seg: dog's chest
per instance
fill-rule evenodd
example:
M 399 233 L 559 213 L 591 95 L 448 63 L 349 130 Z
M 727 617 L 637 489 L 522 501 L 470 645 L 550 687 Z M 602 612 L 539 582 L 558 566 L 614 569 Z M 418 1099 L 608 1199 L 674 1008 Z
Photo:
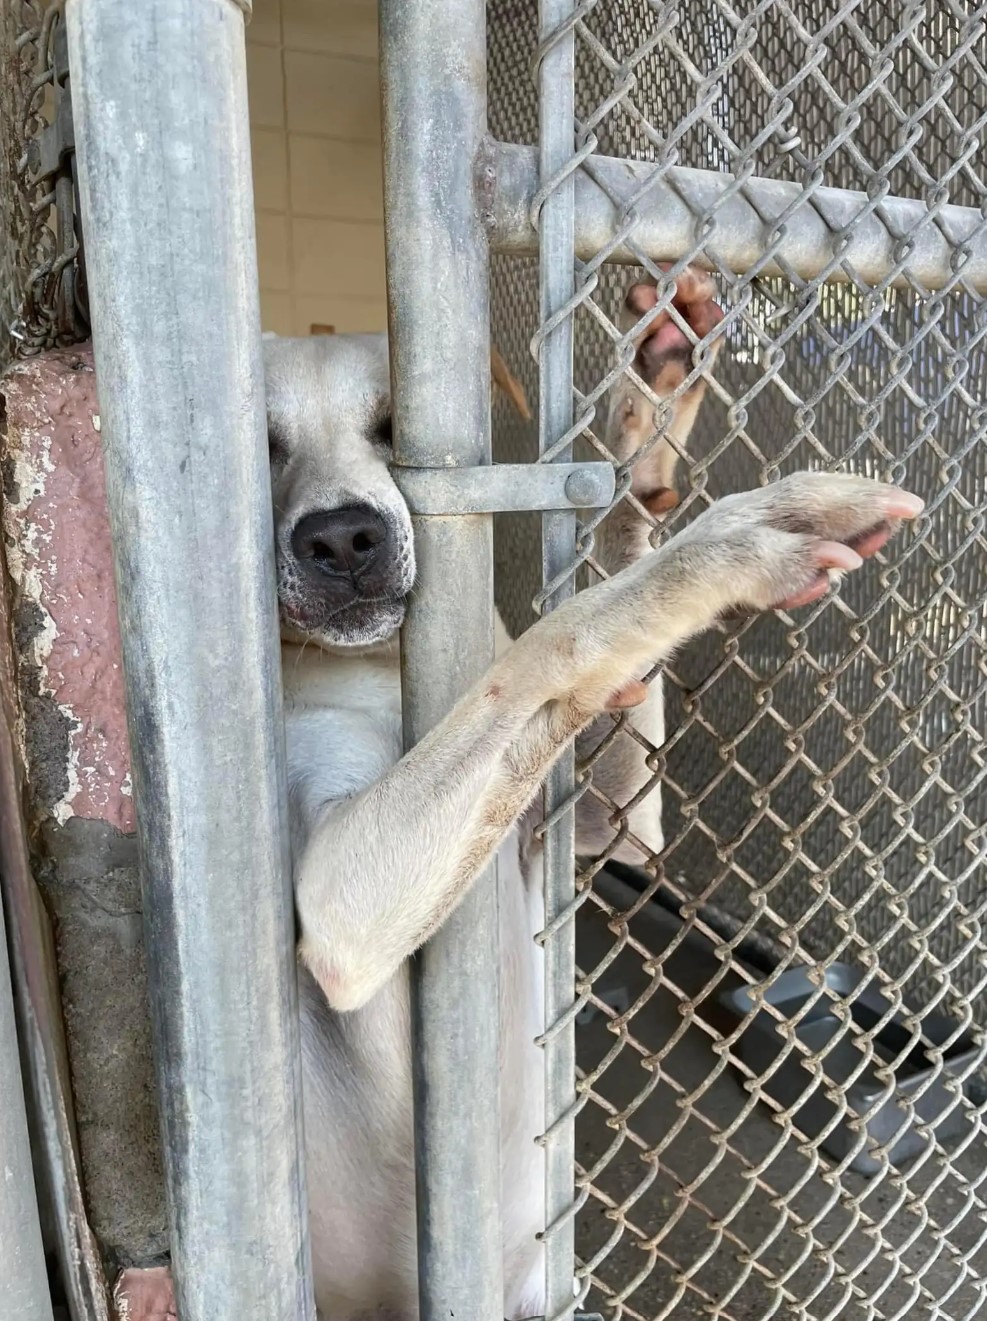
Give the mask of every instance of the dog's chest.
M 402 756 L 402 730 L 399 664 L 392 656 L 330 656 L 316 649 L 283 648 L 283 674 L 288 786 L 294 848 L 300 847 L 326 803 L 352 796 L 381 778 Z

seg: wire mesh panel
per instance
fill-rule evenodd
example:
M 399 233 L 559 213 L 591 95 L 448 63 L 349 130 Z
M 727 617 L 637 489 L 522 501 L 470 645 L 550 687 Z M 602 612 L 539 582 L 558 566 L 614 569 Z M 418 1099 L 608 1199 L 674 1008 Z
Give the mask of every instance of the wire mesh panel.
M 667 283 L 689 260 L 714 271 L 724 312 L 725 344 L 680 468 L 680 507 L 653 524 L 656 545 L 717 498 L 805 468 L 849 468 L 916 491 L 928 508 L 915 528 L 837 594 L 798 612 L 730 625 L 692 645 L 665 673 L 668 735 L 650 755 L 655 791 L 662 784 L 665 849 L 617 880 L 604 869 L 619 843 L 632 845 L 623 804 L 612 804 L 613 844 L 578 872 L 577 1245 L 589 1301 L 609 1317 L 973 1317 L 987 1304 L 987 1147 L 982 1112 L 987 934 L 984 927 L 987 510 L 986 301 L 963 275 L 974 243 L 987 227 L 987 176 L 981 163 L 987 121 L 987 5 L 582 1 L 541 43 L 534 0 L 489 0 L 490 126 L 497 139 L 533 145 L 537 140 L 539 63 L 575 34 L 576 125 L 571 166 L 563 176 L 601 177 L 601 156 L 633 157 L 651 164 L 631 203 L 619 198 L 621 242 L 632 247 L 650 187 L 674 181 L 678 166 L 731 173 L 733 191 L 758 201 L 749 180 L 779 180 L 798 186 L 788 212 L 763 226 L 763 246 L 747 269 L 727 268 L 716 205 L 696 214 L 688 252 L 639 251 L 639 268 L 607 265 L 608 249 L 577 259 L 573 250 L 574 403 L 584 453 L 603 454 L 606 391 L 633 353 L 616 326 L 626 286 L 643 277 Z M 539 322 L 537 262 L 501 255 L 494 260 L 493 340 L 536 394 L 536 354 L 553 327 Z M 530 620 L 541 583 L 537 528 L 530 516 L 513 516 L 499 529 L 500 604 L 515 632 Z M 821 187 L 854 190 L 847 232 L 833 231 L 807 265 L 776 267 L 787 227 L 818 213 Z M 890 198 L 917 198 L 910 230 L 894 230 L 893 259 L 881 281 L 865 280 L 845 254 L 852 227 L 874 219 L 891 227 Z M 953 250 L 945 280 L 925 288 L 910 270 L 910 257 L 928 229 L 945 235 Z M 499 458 L 534 458 L 539 437 L 505 412 L 499 419 Z M 572 546 L 571 573 L 582 581 L 601 514 L 586 519 Z M 944 207 L 971 207 L 972 225 L 961 238 Z M 576 793 L 594 795 L 590 766 Z
M 11 357 L 35 354 L 47 348 L 77 342 L 88 335 L 88 313 L 78 236 L 73 136 L 65 28 L 58 0 L 0 0 L 0 367 Z

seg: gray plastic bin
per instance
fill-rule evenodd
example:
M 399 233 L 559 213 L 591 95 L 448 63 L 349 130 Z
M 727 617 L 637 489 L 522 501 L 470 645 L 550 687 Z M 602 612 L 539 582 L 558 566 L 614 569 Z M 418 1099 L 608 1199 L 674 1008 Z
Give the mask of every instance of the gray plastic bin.
M 839 1123 L 820 1142 L 824 1150 L 839 1162 L 858 1144 L 862 1125 L 870 1141 L 853 1157 L 851 1168 L 869 1176 L 879 1171 L 883 1162 L 873 1154 L 873 1145 L 888 1146 L 890 1163 L 900 1166 L 924 1150 L 932 1131 L 940 1143 L 967 1129 L 966 1109 L 946 1082 L 957 1075 L 964 1076 L 981 1051 L 969 1033 L 955 1039 L 956 1024 L 940 1013 L 927 1013 L 921 1017 L 922 1040 L 907 1049 L 914 1035 L 904 1024 L 905 1012 L 897 1013 L 876 1033 L 872 1058 L 867 1059 L 867 1046 L 835 1013 L 839 1000 L 847 1004 L 854 1027 L 868 1033 L 890 1012 L 891 1004 L 872 983 L 861 987 L 865 973 L 845 964 L 833 964 L 823 972 L 826 989 L 821 993 L 804 968 L 788 971 L 770 984 L 742 988 L 721 994 L 719 1003 L 738 1022 L 757 1010 L 733 1048 L 742 1062 L 761 1078 L 761 1091 L 792 1111 L 795 1126 L 810 1139 L 820 1135 L 840 1108 L 826 1093 L 844 1086 L 847 1106 Z M 794 1029 L 797 1040 L 821 1060 L 823 1075 L 813 1082 L 811 1066 L 798 1046 L 792 1045 L 783 1061 L 769 1074 L 786 1046 L 782 1023 L 766 1006 L 770 1005 L 786 1020 L 798 1019 Z M 941 1070 L 927 1052 L 948 1042 Z M 817 994 L 816 1002 L 803 1017 L 799 1011 Z M 907 1097 L 913 1098 L 914 1112 L 901 1102 Z

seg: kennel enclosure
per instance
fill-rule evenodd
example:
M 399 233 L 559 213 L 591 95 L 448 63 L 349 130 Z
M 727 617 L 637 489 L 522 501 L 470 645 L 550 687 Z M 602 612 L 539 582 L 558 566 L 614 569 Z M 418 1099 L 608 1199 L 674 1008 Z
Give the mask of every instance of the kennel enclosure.
M 421 546 L 422 576 L 404 640 L 408 739 L 420 737 L 490 657 L 493 592 L 513 632 L 595 575 L 593 534 L 612 500 L 630 502 L 628 473 L 604 448 L 606 391 L 634 359 L 616 316 L 627 283 L 652 277 L 666 302 L 677 270 L 695 260 L 716 277 L 726 342 L 680 470 L 680 506 L 651 530 L 657 543 L 716 498 L 806 467 L 847 467 L 902 484 L 927 499 L 925 517 L 876 563 L 809 610 L 730 625 L 689 647 L 666 672 L 667 741 L 646 754 L 664 802 L 665 848 L 632 877 L 607 864 L 628 833 L 625 804 L 610 804 L 615 844 L 596 859 L 573 858 L 572 805 L 594 789 L 591 767 L 564 761 L 547 783 L 546 1057 L 549 1316 L 807 1318 L 973 1317 L 984 1304 L 983 1147 L 985 540 L 984 350 L 987 231 L 982 145 L 987 103 L 986 6 L 952 1 L 880 8 L 830 0 L 666 3 L 386 1 L 380 8 L 396 451 Z M 112 0 L 68 0 L 69 44 L 53 11 L 29 2 L 3 6 L 5 50 L 19 57 L 3 162 L 4 318 L 17 359 L 83 338 L 91 302 L 120 577 L 131 710 L 147 714 L 136 803 L 165 833 L 145 854 L 144 889 L 175 1260 L 183 1319 L 208 1315 L 206 1254 L 222 1264 L 231 1316 L 304 1316 L 309 1306 L 294 1113 L 289 934 L 280 856 L 273 638 L 245 604 L 244 573 L 265 600 L 263 444 L 249 207 L 229 213 L 229 197 L 249 199 L 242 23 L 249 7 L 226 0 L 170 0 L 141 12 Z M 427 953 L 416 1001 L 425 1101 L 418 1110 L 423 1315 L 498 1316 L 497 1187 L 492 1044 L 494 877 L 486 876 Z M 230 763 L 207 696 L 216 677 L 177 665 L 187 619 L 216 618 L 214 589 L 255 665 L 255 752 L 224 785 L 235 801 L 208 816 L 268 830 L 273 873 L 258 883 L 247 942 L 272 951 L 267 1021 L 235 969 L 196 991 L 201 1021 L 180 1013 L 208 941 L 233 944 L 228 889 L 197 884 L 214 863 L 176 850 L 198 810 L 159 791 L 188 766 L 175 750 L 180 683 L 200 728 L 202 786 Z M 231 557 L 210 585 L 181 563 L 195 547 L 177 512 L 188 495 L 187 455 L 244 501 L 217 514 Z M 257 1120 L 266 1144 L 223 1145 L 231 1104 L 262 1056 L 280 1081 Z M 537 403 L 537 427 L 488 406 L 489 335 Z M 175 583 L 145 589 L 142 569 L 163 543 L 173 547 Z M 5 865 L 4 885 L 20 1006 L 31 1001 Z M 220 1247 L 251 1186 L 278 1190 Z M 237 445 L 224 419 L 241 396 L 255 404 Z M 120 122 L 155 128 L 172 148 L 155 154 Z M 47 137 L 70 90 L 74 136 Z M 174 517 L 152 525 L 152 495 L 168 488 Z M 72 197 L 82 185 L 87 281 Z M 225 834 L 212 842 L 230 875 L 239 871 Z M 40 765 L 20 741 L 30 798 Z M 210 1076 L 240 1079 L 227 1093 L 201 1087 Z M 163 629 L 162 601 L 184 616 Z M 148 207 L 170 222 L 147 232 Z

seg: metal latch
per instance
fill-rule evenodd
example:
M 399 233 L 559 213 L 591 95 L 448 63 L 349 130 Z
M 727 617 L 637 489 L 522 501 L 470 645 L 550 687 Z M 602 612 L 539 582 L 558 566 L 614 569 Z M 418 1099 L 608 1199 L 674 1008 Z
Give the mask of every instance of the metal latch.
M 613 501 L 616 481 L 614 468 L 610 463 L 601 461 L 584 463 L 555 463 L 497 464 L 469 467 L 416 468 L 394 465 L 390 471 L 412 515 L 448 516 L 523 511 L 541 511 L 604 508 Z

